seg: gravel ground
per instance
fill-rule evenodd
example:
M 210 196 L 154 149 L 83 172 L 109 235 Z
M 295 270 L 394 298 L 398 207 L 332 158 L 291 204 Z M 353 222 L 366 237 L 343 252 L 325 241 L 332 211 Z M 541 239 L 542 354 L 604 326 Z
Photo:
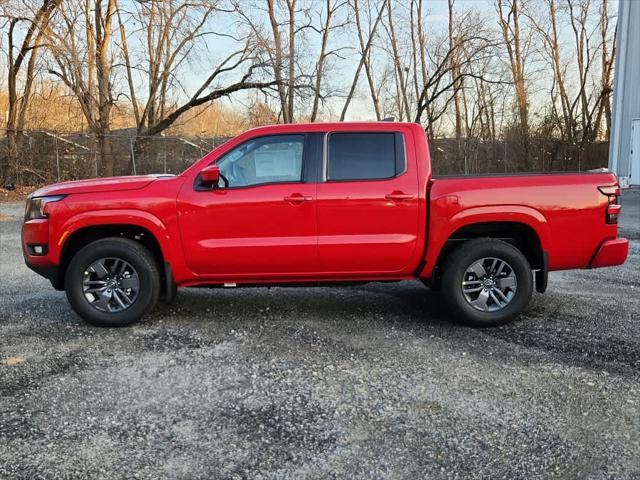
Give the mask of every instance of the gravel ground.
M 551 274 L 549 292 L 535 297 L 520 321 L 497 329 L 475 330 L 454 325 L 439 305 L 439 297 L 415 282 L 342 288 L 181 290 L 173 307 L 161 306 L 142 323 L 126 329 L 96 329 L 78 320 L 63 295 L 24 266 L 19 246 L 21 205 L 0 205 L 0 478 L 493 478 L 640 478 L 640 190 L 624 193 L 623 233 L 633 239 L 631 256 L 624 267 Z

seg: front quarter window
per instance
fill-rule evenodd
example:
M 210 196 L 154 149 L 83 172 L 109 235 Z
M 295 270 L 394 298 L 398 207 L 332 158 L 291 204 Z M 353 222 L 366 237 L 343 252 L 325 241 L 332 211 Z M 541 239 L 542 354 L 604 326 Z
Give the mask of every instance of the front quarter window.
M 217 164 L 220 168 L 220 172 L 228 181 L 230 188 L 250 186 L 269 183 L 286 182 L 300 182 L 302 178 L 302 164 L 304 140 L 304 135 L 277 135 L 252 139 L 234 148 L 218 160 Z

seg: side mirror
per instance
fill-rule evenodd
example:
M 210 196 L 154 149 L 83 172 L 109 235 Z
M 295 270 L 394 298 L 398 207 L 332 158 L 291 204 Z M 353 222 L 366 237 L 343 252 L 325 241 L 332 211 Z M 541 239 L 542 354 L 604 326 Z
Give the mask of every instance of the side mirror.
M 208 186 L 217 186 L 220 180 L 220 170 L 219 166 L 214 164 L 215 165 L 210 165 L 204 168 L 200 173 L 201 183 Z

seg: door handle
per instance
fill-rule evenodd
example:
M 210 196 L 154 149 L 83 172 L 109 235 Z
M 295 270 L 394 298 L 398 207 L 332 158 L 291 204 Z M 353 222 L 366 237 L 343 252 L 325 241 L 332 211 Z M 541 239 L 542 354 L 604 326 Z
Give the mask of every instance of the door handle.
M 385 196 L 386 199 L 391 200 L 395 202 L 407 200 L 410 200 L 414 198 L 414 196 L 410 194 L 406 194 L 402 192 L 401 192 L 396 191 L 386 195 Z
M 310 201 L 314 198 L 310 196 L 304 196 L 298 193 L 297 193 L 284 197 L 284 201 L 294 204 L 298 204 L 302 203 L 306 201 Z

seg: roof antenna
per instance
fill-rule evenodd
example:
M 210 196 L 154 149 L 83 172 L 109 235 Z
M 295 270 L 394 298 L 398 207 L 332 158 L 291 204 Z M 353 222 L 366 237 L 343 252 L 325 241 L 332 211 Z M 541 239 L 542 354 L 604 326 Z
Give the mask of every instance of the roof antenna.
M 396 121 L 395 117 L 391 116 L 390 117 L 386 117 L 381 121 L 386 122 L 394 122 Z

